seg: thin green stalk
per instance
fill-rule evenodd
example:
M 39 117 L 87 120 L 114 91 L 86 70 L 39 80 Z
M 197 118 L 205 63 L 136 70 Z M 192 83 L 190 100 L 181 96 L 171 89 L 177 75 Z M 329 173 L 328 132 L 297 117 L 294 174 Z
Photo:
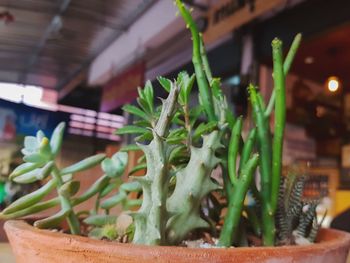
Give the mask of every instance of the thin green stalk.
M 79 221 L 74 212 L 72 208 L 72 204 L 68 198 L 64 196 L 59 194 L 59 190 L 58 192 L 61 205 L 61 209 L 64 211 L 69 211 L 69 213 L 67 219 L 68 224 L 70 228 L 71 233 L 76 235 L 80 235 L 80 225 Z M 63 181 L 59 171 L 57 167 L 55 165 L 52 172 L 53 177 L 56 179 L 57 183 L 57 189 L 58 189 L 63 185 Z
M 269 123 L 264 116 L 264 112 L 262 108 L 262 100 L 260 99 L 254 86 L 250 85 L 249 87 L 250 99 L 252 105 L 253 113 L 254 118 L 257 126 L 258 147 L 260 155 L 260 163 L 261 187 L 261 191 L 260 191 L 262 203 L 262 223 L 263 241 L 264 245 L 269 246 L 274 244 L 275 231 L 275 227 L 274 216 L 270 203 L 271 199 L 271 155 L 271 140 L 269 132 Z
M 296 54 L 301 42 L 302 38 L 302 34 L 300 33 L 298 33 L 295 37 L 289 50 L 284 62 L 283 67 L 284 75 L 286 76 L 288 73 L 290 69 Z M 270 116 L 274 107 L 275 103 L 275 89 L 273 89 L 269 102 L 269 103 L 265 112 L 265 116 L 268 117 Z
M 245 197 L 251 183 L 253 175 L 253 173 L 257 166 L 259 157 L 256 153 L 244 166 L 239 177 L 237 184 L 228 199 L 229 203 L 222 230 L 221 231 L 218 246 L 230 247 L 231 246 L 236 234 L 237 234 L 242 212 Z
M 185 6 L 181 0 L 174 0 L 177 6 L 179 11 L 185 22 L 187 27 L 190 29 L 192 37 L 193 47 L 193 53 L 192 60 L 194 67 L 198 86 L 201 100 L 200 101 L 204 108 L 207 114 L 209 121 L 215 121 L 216 119 L 212 95 L 211 94 L 204 70 L 203 69 L 203 64 L 200 51 L 200 41 L 199 32 L 197 26 L 192 17 L 189 11 Z
M 203 67 L 205 73 L 208 81 L 210 83 L 212 83 L 213 79 L 212 73 L 211 70 L 207 56 L 207 55 L 204 44 L 203 39 L 201 34 L 199 34 L 200 47 L 200 51 Z
M 273 143 L 272 162 L 272 173 L 271 196 L 271 206 L 274 214 L 277 207 L 278 195 L 280 183 L 280 178 L 282 170 L 282 160 L 283 142 L 284 132 L 286 120 L 286 98 L 285 81 L 285 77 L 283 68 L 282 41 L 276 38 L 272 41 L 273 57 L 273 67 L 274 89 L 276 93 L 275 106 L 275 118 Z
M 237 183 L 238 177 L 237 179 L 236 168 L 236 162 L 239 150 L 241 134 L 242 127 L 243 121 L 242 117 L 239 117 L 236 122 L 232 130 L 231 136 L 230 139 L 228 151 L 228 172 L 231 183 L 234 185 Z
M 258 97 L 257 92 L 254 86 L 250 84 L 249 88 L 250 96 L 250 100 L 252 105 L 253 113 L 257 127 L 257 135 L 259 147 L 260 159 L 261 183 L 261 192 L 263 200 L 270 201 L 270 187 L 271 165 L 271 139 L 269 135 L 269 124 L 264 117 L 264 113 L 261 108 Z

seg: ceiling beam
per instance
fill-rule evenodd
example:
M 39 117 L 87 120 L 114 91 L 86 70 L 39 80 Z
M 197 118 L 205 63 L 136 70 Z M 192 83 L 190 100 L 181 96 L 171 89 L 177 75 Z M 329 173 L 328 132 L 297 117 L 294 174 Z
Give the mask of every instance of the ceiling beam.
M 58 91 L 62 90 L 59 95 L 61 99 L 74 89 L 79 83 L 74 80 L 76 79 L 80 79 L 82 75 L 86 76 L 85 72 L 87 72 L 90 65 L 92 61 L 93 61 L 106 49 L 128 29 L 143 13 L 147 11 L 150 6 L 158 0 L 144 0 L 136 10 L 131 14 L 127 18 L 124 25 L 121 30 L 117 31 L 107 40 L 105 42 L 97 51 L 92 54 L 74 71 L 61 81 L 58 83 L 56 88 Z M 73 88 L 71 83 L 75 83 L 76 84 Z
M 61 18 L 60 17 L 67 9 L 69 5 L 71 2 L 71 0 L 62 0 L 61 4 L 58 11 L 54 17 L 52 19 L 41 38 L 40 41 L 29 58 L 27 64 L 26 62 L 25 70 L 21 73 L 17 82 L 25 84 L 28 72 L 29 72 L 32 67 L 36 62 L 41 52 L 50 36 L 57 26 L 57 24 Z

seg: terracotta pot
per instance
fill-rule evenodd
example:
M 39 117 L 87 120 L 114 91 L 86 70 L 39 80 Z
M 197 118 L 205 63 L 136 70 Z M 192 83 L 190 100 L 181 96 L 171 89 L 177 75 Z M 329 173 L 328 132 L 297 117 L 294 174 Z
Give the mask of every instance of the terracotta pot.
M 270 262 L 276 263 L 280 262 L 335 263 L 341 263 L 345 262 L 349 251 L 350 243 L 350 235 L 341 231 L 326 229 L 321 230 L 318 237 L 318 243 L 312 245 L 300 246 L 241 248 L 234 248 L 224 249 L 220 248 L 202 249 L 196 249 L 180 247 L 167 247 L 145 246 L 126 244 L 122 244 L 104 241 L 94 240 L 84 237 L 58 233 L 45 230 L 39 230 L 35 228 L 23 221 L 9 221 L 5 223 L 5 228 L 16 258 L 16 262 L 20 263 L 77 262 L 95 262 L 99 263 L 114 262 L 153 262 L 203 262 L 207 263 L 218 262 Z

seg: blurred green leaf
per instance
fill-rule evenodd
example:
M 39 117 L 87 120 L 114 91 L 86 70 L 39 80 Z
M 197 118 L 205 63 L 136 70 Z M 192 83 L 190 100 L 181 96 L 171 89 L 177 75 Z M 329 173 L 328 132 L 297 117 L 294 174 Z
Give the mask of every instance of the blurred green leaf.
M 117 219 L 117 216 L 109 215 L 92 215 L 83 220 L 83 222 L 89 225 L 99 226 L 103 226 L 107 224 L 115 224 Z
M 127 197 L 127 195 L 124 191 L 120 191 L 120 192 L 113 196 L 105 200 L 101 203 L 101 208 L 104 209 L 109 209 L 119 204 L 124 201 Z
M 63 122 L 61 122 L 54 130 L 50 140 L 51 151 L 53 156 L 56 156 L 58 153 L 61 147 L 64 133 L 65 127 L 65 123 Z
M 120 150 L 121 152 L 136 151 L 140 150 L 140 147 L 138 145 L 134 144 L 131 144 L 123 146 Z
M 35 169 L 28 172 L 12 178 L 13 181 L 17 183 L 23 184 L 27 184 L 32 183 L 36 181 L 45 179 L 51 172 L 54 164 L 51 160 L 51 162 L 47 163 L 44 167 Z
M 210 121 L 212 122 L 205 123 L 201 123 L 194 132 L 193 137 L 194 140 L 196 140 L 200 138 L 203 135 L 212 131 L 217 128 L 217 122 L 215 121 Z
M 85 159 L 79 162 L 67 167 L 62 169 L 60 172 L 61 175 L 70 174 L 71 174 L 85 170 L 86 170 L 95 166 L 105 159 L 105 154 L 98 154 L 93 156 L 92 156 Z
M 70 212 L 69 210 L 60 210 L 59 212 L 47 218 L 42 219 L 34 222 L 34 226 L 40 229 L 50 229 L 58 227 L 63 220 L 67 217 Z
M 137 107 L 133 105 L 124 105 L 122 109 L 127 112 L 131 114 L 135 115 L 145 120 L 149 120 L 149 116 L 147 114 Z
M 108 177 L 112 178 L 121 176 L 124 172 L 128 161 L 128 154 L 125 152 L 117 152 L 117 153 L 113 155 L 111 159 L 107 158 L 101 163 L 101 167 Z
M 40 167 L 40 164 L 34 163 L 23 163 L 14 169 L 12 173 L 9 175 L 9 179 L 12 180 L 16 177 L 29 172 L 33 171 L 35 169 Z
M 157 77 L 157 79 L 163 88 L 168 92 L 170 92 L 171 87 L 172 83 L 170 80 L 161 76 Z
M 117 135 L 132 134 L 142 134 L 149 131 L 148 129 L 141 127 L 130 125 L 128 125 L 118 129 L 116 132 Z

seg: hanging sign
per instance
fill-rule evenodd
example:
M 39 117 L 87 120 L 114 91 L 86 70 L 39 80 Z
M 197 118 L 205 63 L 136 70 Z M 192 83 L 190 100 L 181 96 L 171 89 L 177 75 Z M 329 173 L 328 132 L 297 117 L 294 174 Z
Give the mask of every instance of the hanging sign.
M 208 25 L 207 29 L 203 34 L 204 41 L 208 43 L 212 42 L 227 34 L 231 32 L 237 28 L 270 10 L 279 6 L 280 6 L 288 0 L 221 0 L 210 9 L 208 16 Z
M 143 84 L 144 80 L 145 65 L 144 63 L 140 63 L 126 70 L 122 73 L 115 77 L 110 80 L 103 89 L 103 91 L 100 110 L 104 112 L 108 112 L 113 110 L 125 104 L 130 102 L 137 97 L 137 88 Z

